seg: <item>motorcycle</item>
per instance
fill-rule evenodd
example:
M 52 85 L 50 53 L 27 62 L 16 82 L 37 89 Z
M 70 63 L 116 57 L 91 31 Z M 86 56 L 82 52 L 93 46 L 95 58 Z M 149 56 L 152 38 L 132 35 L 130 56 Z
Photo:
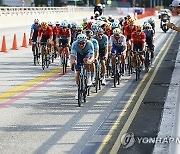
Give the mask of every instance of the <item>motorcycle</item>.
M 162 16 L 161 21 L 161 28 L 165 33 L 170 29 L 167 27 L 167 23 L 171 22 L 170 21 L 168 16 L 167 15 L 163 15 L 165 16 Z

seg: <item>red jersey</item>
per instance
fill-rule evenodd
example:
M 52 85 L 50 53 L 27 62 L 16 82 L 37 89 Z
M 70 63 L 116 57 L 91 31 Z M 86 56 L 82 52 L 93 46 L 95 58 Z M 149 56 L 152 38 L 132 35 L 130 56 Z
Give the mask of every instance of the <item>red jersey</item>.
M 61 27 L 59 29 L 59 36 L 62 37 L 70 37 L 71 36 L 71 32 L 69 28 L 65 28 L 65 29 Z
M 59 27 L 58 26 L 54 26 L 53 29 L 53 35 L 58 35 L 59 33 Z
M 131 37 L 131 35 L 135 30 L 136 32 L 136 26 L 130 27 L 132 26 L 126 25 L 124 28 L 124 35 L 130 37 Z
M 47 36 L 52 36 L 53 34 L 53 30 L 49 25 L 46 30 L 44 30 L 41 28 L 39 28 L 38 32 L 38 36 L 42 36 L 40 35 Z
M 123 25 L 124 27 L 128 25 L 128 21 L 126 20 Z
M 137 33 L 138 32 L 133 32 L 131 36 L 131 41 L 132 43 L 137 45 L 144 44 L 146 40 L 146 36 L 144 32 L 141 32 L 139 36 Z

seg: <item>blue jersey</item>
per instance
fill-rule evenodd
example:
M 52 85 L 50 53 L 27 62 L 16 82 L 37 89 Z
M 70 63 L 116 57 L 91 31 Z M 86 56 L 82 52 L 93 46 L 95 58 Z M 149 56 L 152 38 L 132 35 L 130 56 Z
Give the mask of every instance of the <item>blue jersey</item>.
M 37 25 L 33 24 L 31 27 L 31 32 L 33 32 L 33 38 L 37 37 L 38 35 L 38 31 L 41 26 L 39 25 L 41 24 Z
M 96 39 L 99 45 L 99 49 L 102 50 L 104 50 L 107 45 L 108 48 L 108 36 L 104 34 L 103 33 L 102 38 L 100 41 L 97 37 L 97 36 L 92 37 L 95 39 Z
M 94 47 L 92 42 L 88 40 L 87 41 L 86 45 L 84 49 L 81 49 L 79 45 L 77 40 L 72 43 L 71 55 L 74 56 L 78 56 L 78 54 L 83 55 L 94 56 Z
M 147 40 L 152 40 L 154 33 L 152 29 L 148 30 L 145 29 L 143 32 L 144 32 L 146 36 L 146 40 L 149 41 Z
M 98 51 L 99 49 L 99 45 L 97 40 L 93 38 L 91 39 L 93 40 L 91 40 L 93 44 L 94 48 L 94 51 Z

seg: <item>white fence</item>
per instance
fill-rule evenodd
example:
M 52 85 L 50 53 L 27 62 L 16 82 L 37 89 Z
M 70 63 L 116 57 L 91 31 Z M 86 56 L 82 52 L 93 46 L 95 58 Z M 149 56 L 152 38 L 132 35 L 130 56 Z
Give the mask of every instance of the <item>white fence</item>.
M 68 6 L 70 7 L 0 7 L 0 16 L 6 16 L 21 15 L 25 15 L 23 14 L 27 15 L 38 14 L 57 13 L 64 13 L 62 12 L 66 13 L 69 12 L 67 13 L 74 12 L 88 12 L 93 10 L 93 8 L 91 7 L 78 7 L 70 6 L 72 7 Z

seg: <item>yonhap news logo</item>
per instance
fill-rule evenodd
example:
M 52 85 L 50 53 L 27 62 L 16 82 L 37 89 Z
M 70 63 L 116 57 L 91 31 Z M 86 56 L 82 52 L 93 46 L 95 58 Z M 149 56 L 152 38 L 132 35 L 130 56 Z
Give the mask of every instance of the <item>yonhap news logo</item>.
M 169 137 L 171 136 L 165 137 L 144 137 L 146 136 L 142 137 L 137 137 L 137 136 L 135 137 L 134 133 L 130 132 L 131 133 L 124 133 L 126 134 L 122 135 L 121 140 L 121 144 L 123 147 L 124 148 L 128 148 L 132 146 L 136 143 L 141 144 L 166 144 L 175 143 L 179 144 L 180 142 L 180 138 L 176 137 Z

